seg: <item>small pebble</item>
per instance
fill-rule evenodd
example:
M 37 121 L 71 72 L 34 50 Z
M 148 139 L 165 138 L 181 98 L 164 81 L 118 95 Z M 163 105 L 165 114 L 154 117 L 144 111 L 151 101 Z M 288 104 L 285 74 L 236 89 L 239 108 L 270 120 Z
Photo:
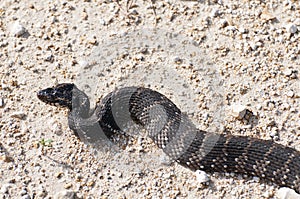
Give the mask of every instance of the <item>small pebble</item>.
M 269 10 L 265 10 L 261 13 L 260 17 L 262 17 L 260 18 L 267 21 L 276 19 L 276 16 L 268 11 Z
M 63 172 L 59 172 L 55 174 L 56 179 L 57 178 L 61 178 L 64 174 Z
M 27 190 L 26 189 L 22 189 L 20 192 L 21 197 L 22 196 L 27 194 Z
M 93 181 L 89 181 L 88 183 L 87 181 L 87 186 L 91 187 L 95 185 L 95 182 Z
M 294 97 L 294 92 L 290 90 L 290 91 L 287 92 L 287 96 L 291 98 Z
M 228 24 L 227 20 L 225 19 L 220 19 L 219 24 L 220 28 L 225 28 Z
M 207 173 L 201 170 L 198 170 L 195 172 L 197 181 L 201 183 L 206 183 L 210 180 L 207 174 L 205 174 Z
M 144 60 L 144 56 L 142 54 L 138 54 L 133 58 L 136 60 L 143 61 Z
M 270 137 L 274 139 L 275 139 L 276 136 L 277 138 L 278 134 L 277 129 L 276 128 L 272 128 L 272 129 L 269 133 Z
M 260 182 L 260 178 L 255 176 L 253 178 L 254 183 L 255 182 Z
M 45 61 L 47 62 L 51 62 L 51 64 L 54 60 L 54 55 L 51 53 L 47 53 L 44 58 Z
M 174 63 L 179 64 L 180 64 L 184 61 L 179 57 L 174 57 Z
M 65 189 L 68 189 L 72 187 L 72 183 L 66 183 L 64 186 Z
M 26 34 L 26 30 L 25 27 L 18 22 L 15 22 L 15 24 L 13 24 L 11 28 L 11 32 L 14 36 L 18 37 L 22 36 L 25 32 Z
M 239 27 L 239 32 L 243 34 L 248 33 L 248 30 L 242 27 L 240 29 Z
M 83 69 L 87 69 L 89 65 L 89 63 L 88 62 L 84 60 L 79 60 L 81 61 L 78 61 L 79 66 L 83 68 Z
M 4 103 L 4 99 L 2 98 L 0 98 L 0 108 L 3 108 L 5 104 Z
M 27 114 L 21 111 L 18 111 L 13 113 L 10 115 L 10 117 L 15 118 L 21 119 L 25 119 L 26 115 Z
M 295 19 L 294 23 L 296 26 L 300 26 L 300 18 L 296 18 L 298 19 Z
M 70 191 L 66 190 L 64 191 L 59 192 L 53 197 L 56 199 L 70 199 L 75 198 L 76 194 L 74 191 Z
M 87 40 L 88 45 L 89 44 L 96 45 L 98 41 L 97 40 L 95 37 L 89 37 Z
M 4 40 L 0 42 L 0 47 L 4 47 L 8 45 L 9 44 L 8 41 Z
M 227 26 L 226 29 L 228 31 L 232 31 L 233 33 L 236 29 L 236 27 L 234 26 Z
M 30 195 L 26 194 L 27 195 L 24 195 L 20 198 L 23 199 L 31 199 Z
M 99 21 L 100 24 L 104 26 L 105 24 L 106 26 L 106 21 L 102 18 L 100 18 Z
M 288 68 L 284 70 L 283 73 L 284 75 L 288 77 L 292 75 L 293 71 L 289 68 Z
M 213 9 L 211 13 L 212 18 L 213 17 L 216 17 L 220 15 L 220 11 L 217 9 Z
M 294 24 L 289 24 L 285 27 L 287 31 L 287 32 L 293 34 L 297 32 L 297 30 L 298 30 L 296 25 Z
M 86 12 L 82 12 L 81 16 L 82 20 L 87 20 L 88 18 L 88 14 Z
M 276 196 L 280 199 L 298 199 L 300 198 L 300 194 L 298 194 L 292 189 L 285 187 L 280 188 L 276 193 Z
M 9 192 L 9 189 L 13 186 L 10 184 L 4 184 L 1 186 L 0 193 L 3 193 L 4 194 Z
M 246 106 L 244 106 L 239 104 L 235 104 L 230 107 L 231 111 L 231 115 L 236 118 L 239 119 L 243 119 L 245 115 L 247 110 Z
M 51 123 L 51 131 L 53 132 L 57 135 L 62 135 L 63 132 L 62 129 L 61 123 L 57 122 L 58 121 L 54 121 L 52 122 Z
M 0 155 L 0 161 L 7 162 L 11 162 L 12 160 L 9 156 L 5 155 Z
M 160 163 L 163 165 L 170 166 L 172 163 L 173 162 L 171 158 L 168 156 L 164 154 L 160 156 L 159 159 Z

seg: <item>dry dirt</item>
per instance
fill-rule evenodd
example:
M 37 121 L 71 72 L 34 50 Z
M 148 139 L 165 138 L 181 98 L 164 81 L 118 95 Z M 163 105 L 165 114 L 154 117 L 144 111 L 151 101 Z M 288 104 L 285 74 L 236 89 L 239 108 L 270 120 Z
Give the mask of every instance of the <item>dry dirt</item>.
M 74 136 L 67 123 L 67 111 L 46 105 L 37 99 L 36 94 L 38 90 L 64 82 L 74 82 L 89 95 L 92 104 L 116 88 L 129 85 L 150 87 L 168 96 L 184 111 L 192 118 L 199 128 L 207 130 L 218 130 L 222 133 L 251 136 L 263 139 L 272 139 L 277 142 L 300 150 L 300 44 L 300 6 L 298 1 L 287 0 L 283 1 L 216 0 L 206 1 L 163 1 L 69 0 L 26 0 L 0 0 L 0 69 L 1 73 L 0 92 L 0 198 L 168 198 L 276 198 L 277 185 L 253 177 L 220 173 L 209 173 L 210 181 L 208 185 L 204 185 L 197 181 L 194 173 L 176 164 L 169 164 L 161 151 L 147 139 L 141 139 L 125 150 L 108 150 L 101 147 L 94 148 L 81 142 Z M 230 106 L 243 105 L 257 116 L 257 121 L 252 123 L 240 120 L 230 114 Z

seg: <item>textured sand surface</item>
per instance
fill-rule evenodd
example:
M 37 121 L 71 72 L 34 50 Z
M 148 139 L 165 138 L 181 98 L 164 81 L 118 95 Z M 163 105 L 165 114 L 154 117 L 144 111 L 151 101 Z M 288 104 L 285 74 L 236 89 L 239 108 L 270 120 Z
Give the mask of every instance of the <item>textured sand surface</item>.
M 246 0 L 178 1 L 101 1 L 92 0 L 54 1 L 48 0 L 40 1 L 30 0 L 26 1 L 0 0 L 0 70 L 1 74 L 0 91 L 0 198 L 189 198 L 276 198 L 277 185 L 253 177 L 220 173 L 209 173 L 210 181 L 207 186 L 198 182 L 194 173 L 176 164 L 170 165 L 160 150 L 149 140 L 142 136 L 125 150 L 109 150 L 100 147 L 96 149 L 86 145 L 73 135 L 67 124 L 67 111 L 45 105 L 37 99 L 36 94 L 38 90 L 64 82 L 74 82 L 89 95 L 93 106 L 101 98 L 118 87 L 132 85 L 150 87 L 166 95 L 188 114 L 199 128 L 207 130 L 218 130 L 222 133 L 251 136 L 263 139 L 272 139 L 277 142 L 300 150 L 300 6 L 298 1 L 250 1 Z M 240 120 L 231 114 L 230 110 L 244 106 L 258 118 L 255 122 Z

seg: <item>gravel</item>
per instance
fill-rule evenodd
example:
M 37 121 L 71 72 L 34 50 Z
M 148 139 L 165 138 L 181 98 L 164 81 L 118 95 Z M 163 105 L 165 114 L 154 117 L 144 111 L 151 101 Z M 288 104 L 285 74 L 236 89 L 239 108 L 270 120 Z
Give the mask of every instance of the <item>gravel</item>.
M 25 34 L 26 32 L 26 31 L 25 27 L 21 24 L 19 23 L 21 22 L 16 22 L 12 25 L 11 30 L 11 34 L 14 36 L 19 37 Z
M 218 129 L 236 135 L 244 135 L 268 139 L 273 139 L 277 142 L 300 150 L 300 111 L 300 63 L 299 46 L 300 36 L 299 3 L 295 1 L 273 1 L 269 3 L 258 1 L 172 1 L 79 1 L 39 1 L 35 0 L 21 1 L 1 0 L 0 5 L 0 67 L 1 71 L 0 94 L 0 198 L 108 198 L 278 198 L 275 193 L 280 189 L 277 185 L 247 176 L 218 173 L 209 173 L 209 181 L 203 184 L 197 181 L 196 174 L 174 163 L 162 164 L 163 154 L 148 138 L 130 144 L 129 149 L 121 150 L 105 142 L 99 147 L 84 144 L 74 136 L 67 123 L 67 111 L 43 104 L 36 98 L 36 91 L 63 82 L 74 82 L 89 95 L 93 107 L 101 97 L 118 87 L 132 85 L 146 86 L 159 91 L 172 99 L 194 122 L 198 127 L 205 130 Z M 249 118 L 241 120 L 225 112 L 235 104 L 240 104 L 249 109 Z M 236 111 L 239 116 L 244 110 Z

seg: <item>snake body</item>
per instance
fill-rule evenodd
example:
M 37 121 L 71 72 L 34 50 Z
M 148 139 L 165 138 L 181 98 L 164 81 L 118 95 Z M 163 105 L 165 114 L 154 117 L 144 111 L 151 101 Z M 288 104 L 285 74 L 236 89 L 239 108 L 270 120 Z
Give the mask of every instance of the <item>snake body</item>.
M 105 136 L 112 140 L 117 135 L 127 135 L 124 131 L 124 127 L 129 121 L 133 121 L 138 124 L 143 126 L 147 131 L 149 136 L 159 148 L 161 148 L 171 159 L 192 170 L 202 170 L 210 172 L 231 172 L 256 176 L 275 183 L 281 186 L 290 187 L 300 194 L 300 152 L 292 148 L 287 147 L 269 140 L 265 140 L 244 136 L 221 135 L 207 132 L 197 129 L 189 119 L 180 110 L 172 101 L 162 94 L 151 89 L 139 87 L 127 87 L 115 90 L 102 99 L 93 111 L 90 111 L 90 107 L 89 100 L 86 94 L 78 89 L 74 84 L 68 83 L 64 83 L 51 88 L 44 89 L 37 93 L 38 98 L 43 102 L 57 106 L 65 107 L 69 109 L 69 126 L 74 132 L 78 136 L 82 138 L 82 135 L 91 142 L 101 136 Z

